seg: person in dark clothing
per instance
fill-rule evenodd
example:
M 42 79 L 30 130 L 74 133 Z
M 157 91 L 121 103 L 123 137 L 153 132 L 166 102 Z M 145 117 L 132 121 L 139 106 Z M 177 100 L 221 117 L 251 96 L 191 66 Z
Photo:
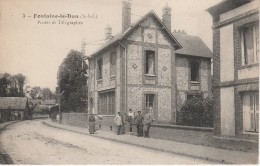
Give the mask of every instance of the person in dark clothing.
M 89 121 L 89 132 L 90 134 L 94 134 L 95 130 L 95 116 L 94 118 L 93 114 L 90 114 Z
M 145 138 L 149 138 L 149 132 L 151 124 L 153 121 L 152 114 L 151 116 L 151 111 L 147 110 L 143 118 L 143 137 Z
M 138 111 L 138 113 L 135 117 L 135 120 L 137 128 L 137 135 L 138 137 L 143 136 L 143 116 L 141 115 L 141 111 Z

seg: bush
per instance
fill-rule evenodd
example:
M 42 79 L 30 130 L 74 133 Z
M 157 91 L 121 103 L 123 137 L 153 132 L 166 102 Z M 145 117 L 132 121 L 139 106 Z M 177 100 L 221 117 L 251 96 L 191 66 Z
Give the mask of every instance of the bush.
M 198 96 L 194 96 L 186 101 L 179 111 L 177 111 L 177 124 L 180 125 L 190 126 L 207 127 L 213 127 L 213 102 L 211 98 L 207 98 L 203 99 L 202 97 Z

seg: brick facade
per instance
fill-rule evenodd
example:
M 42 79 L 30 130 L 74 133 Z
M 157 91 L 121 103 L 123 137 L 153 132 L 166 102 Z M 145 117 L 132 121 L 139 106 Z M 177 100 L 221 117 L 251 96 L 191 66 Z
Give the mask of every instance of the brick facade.
M 176 110 L 180 109 L 186 98 L 187 93 L 192 92 L 190 82 L 190 65 L 189 60 L 194 59 L 192 56 L 180 55 L 175 55 L 176 43 L 163 27 L 158 19 L 152 14 L 145 17 L 131 32 L 118 42 L 116 42 L 94 56 L 90 58 L 89 65 L 90 74 L 91 76 L 89 80 L 89 98 L 93 98 L 93 105 L 95 113 L 99 114 L 98 105 L 98 95 L 100 92 L 115 91 L 115 114 L 118 112 L 127 113 L 130 107 L 137 115 L 137 111 L 145 112 L 146 94 L 154 94 L 154 117 L 157 123 L 176 124 Z M 200 78 L 199 91 L 204 92 L 206 97 L 211 94 L 210 63 L 210 58 L 196 57 L 195 59 L 200 62 Z M 151 75 L 145 74 L 145 56 L 146 50 L 154 51 L 155 74 Z M 117 70 L 115 78 L 110 78 L 109 69 L 110 65 L 109 60 L 109 55 L 113 52 L 117 52 Z M 97 61 L 99 58 L 103 58 L 103 76 L 102 80 L 96 80 L 97 70 Z M 109 126 L 113 126 L 112 115 L 102 115 L 104 119 L 101 125 Z
M 259 80 L 258 82 L 259 76 L 259 67 L 258 67 L 259 63 L 251 65 L 243 66 L 242 67 L 241 42 L 240 27 L 246 24 L 259 20 L 259 10 L 254 8 L 258 6 L 254 6 L 250 11 L 246 11 L 243 13 L 244 8 L 242 7 L 245 5 L 249 6 L 245 9 L 250 9 L 250 4 L 256 2 L 250 2 L 229 10 L 224 13 L 220 13 L 216 14 L 212 9 L 208 9 L 211 14 L 212 14 L 214 22 L 213 29 L 213 54 L 214 52 L 213 61 L 213 80 L 214 112 L 214 135 L 223 135 L 222 130 L 225 124 L 221 124 L 221 117 L 224 111 L 220 108 L 224 108 L 226 103 L 221 103 L 221 95 L 226 95 L 221 93 L 221 89 L 234 87 L 234 108 L 235 112 L 234 116 L 235 122 L 235 136 L 239 137 L 241 135 L 248 135 L 244 132 L 243 121 L 243 95 L 245 92 L 249 92 L 253 91 L 258 92 Z M 231 25 L 233 29 L 233 42 L 228 45 L 222 47 L 228 47 L 229 45 L 233 45 L 233 51 L 234 65 L 229 66 L 234 69 L 233 75 L 234 79 L 229 81 L 221 81 L 221 74 L 225 74 L 221 66 L 221 52 L 221 43 L 225 42 L 221 40 L 221 29 Z M 239 72 L 240 74 L 243 69 L 246 74 L 239 77 Z M 230 13 L 234 16 L 226 19 L 223 19 L 224 18 L 231 14 Z M 239 11 L 237 15 L 232 13 L 233 10 Z M 252 73 L 251 69 L 255 67 L 256 68 L 253 72 L 258 72 L 256 73 Z M 221 14 L 223 20 L 221 22 L 219 18 Z M 241 10 L 236 9 L 241 7 Z M 252 77 L 249 76 L 252 75 Z

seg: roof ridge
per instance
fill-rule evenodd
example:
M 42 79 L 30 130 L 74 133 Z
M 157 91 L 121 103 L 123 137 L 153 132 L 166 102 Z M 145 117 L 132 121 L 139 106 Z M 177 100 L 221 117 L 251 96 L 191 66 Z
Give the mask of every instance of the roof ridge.
M 99 48 L 93 53 L 89 55 L 89 58 L 93 57 L 95 55 L 108 47 L 112 45 L 123 38 L 125 36 L 130 33 L 130 31 L 134 29 L 135 27 L 139 25 L 140 22 L 151 14 L 153 14 L 155 17 L 168 33 L 176 43 L 179 48 L 182 48 L 181 44 L 179 43 L 168 29 L 162 21 L 157 15 L 154 11 L 155 10 L 151 10 L 148 12 L 143 16 L 139 19 L 137 20 L 133 23 L 132 23 L 130 27 L 123 32 L 121 30 L 121 38 L 120 36 L 117 40 L 115 37 L 112 38 L 107 42 Z

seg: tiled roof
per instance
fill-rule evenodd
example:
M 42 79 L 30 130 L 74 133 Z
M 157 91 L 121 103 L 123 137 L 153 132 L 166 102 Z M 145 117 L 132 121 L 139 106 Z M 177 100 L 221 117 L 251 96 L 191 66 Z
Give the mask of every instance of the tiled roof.
M 176 54 L 189 55 L 191 56 L 202 57 L 212 58 L 212 53 L 211 51 L 206 45 L 198 36 L 194 36 L 185 34 L 177 33 L 173 33 L 173 35 L 179 42 L 182 46 L 183 48 L 176 50 Z
M 143 21 L 146 17 L 152 14 L 156 17 L 156 18 L 162 25 L 168 33 L 177 44 L 179 47 L 176 51 L 176 53 L 184 55 L 188 55 L 192 56 L 203 57 L 212 58 L 212 53 L 208 47 L 206 45 L 199 37 L 183 34 L 175 33 L 171 33 L 164 24 L 154 12 L 155 11 L 151 11 L 134 23 L 123 33 L 119 33 L 114 36 L 108 41 L 103 45 L 96 51 L 89 56 L 92 57 L 99 53 L 110 46 L 111 46 L 122 39 L 134 29 L 135 29 L 135 27 L 139 25 L 139 23 Z
M 26 104 L 28 100 L 27 98 L 23 97 L 0 97 L 0 110 L 3 109 L 7 110 L 9 109 L 13 109 L 22 110 L 26 108 Z

